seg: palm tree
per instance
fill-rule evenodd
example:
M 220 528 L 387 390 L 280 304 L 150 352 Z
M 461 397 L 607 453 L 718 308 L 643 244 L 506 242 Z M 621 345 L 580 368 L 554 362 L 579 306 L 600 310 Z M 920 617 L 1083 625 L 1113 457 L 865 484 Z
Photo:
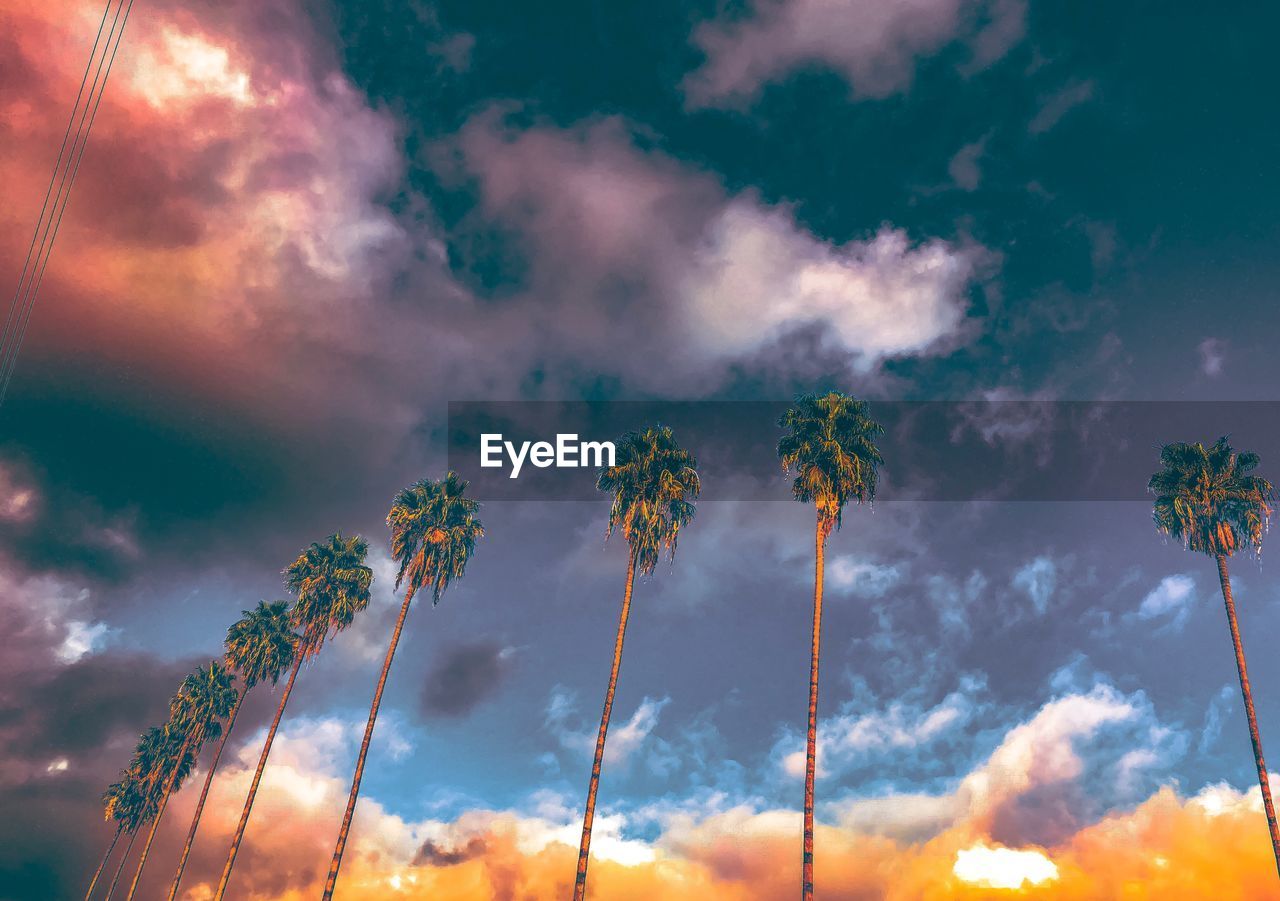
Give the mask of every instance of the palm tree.
M 113 836 L 99 866 L 93 876 L 85 896 L 86 901 L 90 898 L 112 854 L 120 836 L 129 827 L 142 798 L 136 781 L 125 772 L 120 780 L 111 784 L 103 794 L 104 818 L 115 822 L 116 826 Z
M 1259 463 L 1258 454 L 1234 451 L 1224 436 L 1207 448 L 1202 444 L 1172 443 L 1161 448 L 1160 456 L 1161 469 L 1152 476 L 1147 487 L 1156 495 L 1153 516 L 1157 530 L 1181 541 L 1187 550 L 1208 554 L 1215 559 L 1226 610 L 1262 798 L 1277 867 L 1280 874 L 1280 837 L 1264 758 L 1228 570 L 1227 558 L 1239 550 L 1259 551 L 1272 509 L 1273 485 L 1253 473 Z
M 218 738 L 221 733 L 221 720 L 228 716 L 235 704 L 237 696 L 233 676 L 220 661 L 212 661 L 185 677 L 171 703 L 169 724 L 165 727 L 174 742 L 180 742 L 176 758 L 168 767 L 159 797 L 158 808 L 151 825 L 127 899 L 132 899 L 137 891 L 150 849 L 169 798 L 192 768 L 205 741 Z
M 413 597 L 421 588 L 430 587 L 435 605 L 453 581 L 462 577 L 478 540 L 484 533 L 481 522 L 476 518 L 479 504 L 465 495 L 469 483 L 450 471 L 441 481 L 421 480 L 402 490 L 395 497 L 387 519 L 392 536 L 392 555 L 399 565 L 395 589 L 407 582 L 407 589 L 375 690 L 368 720 L 355 767 L 352 785 L 323 894 L 325 901 L 332 897 L 349 833 L 367 756 L 388 675 Z
M 270 726 L 239 822 L 234 834 L 215 898 L 220 901 L 225 895 L 230 877 L 276 733 L 302 663 L 318 654 L 327 638 L 351 626 L 356 614 L 368 608 L 373 572 L 365 563 L 368 550 L 367 542 L 358 536 L 348 539 L 337 533 L 322 541 L 310 544 L 284 572 L 286 589 L 297 596 L 290 613 L 290 624 L 298 633 L 292 667 L 273 720 Z
M 121 782 L 128 786 L 128 790 L 120 793 L 111 812 L 124 820 L 125 830 L 130 837 L 106 894 L 107 901 L 113 896 L 139 830 L 156 816 L 162 783 L 159 774 L 170 770 L 172 764 L 177 758 L 173 735 L 163 727 L 151 727 L 141 736 L 129 765 L 122 775 Z M 190 756 L 178 761 L 180 778 L 185 778 Z
M 256 609 L 243 611 L 243 616 L 229 628 L 224 646 L 226 666 L 240 677 L 243 687 L 232 708 L 203 785 L 180 857 L 168 898 L 172 901 L 176 896 L 194 840 L 213 778 L 245 697 L 250 689 L 269 679 L 274 686 L 282 674 L 292 664 L 298 637 L 291 629 L 287 601 L 277 601 L 270 604 L 261 600 Z
M 694 457 L 678 445 L 669 427 L 658 426 L 627 433 L 616 444 L 615 465 L 602 468 L 598 474 L 597 489 L 613 494 L 605 540 L 619 529 L 630 547 L 623 600 L 587 796 L 574 888 L 574 901 L 582 901 L 585 895 L 590 845 L 602 760 L 617 684 L 635 574 L 650 575 L 664 550 L 673 561 L 679 532 L 693 520 L 695 509 L 693 502 L 701 490 Z
M 823 395 L 801 395 L 779 420 L 779 426 L 788 431 L 778 442 L 777 451 L 784 473 L 795 473 L 792 491 L 795 500 L 816 506 L 814 598 L 810 669 L 803 827 L 802 900 L 811 901 L 813 896 L 814 787 L 816 764 L 817 709 L 825 544 L 832 531 L 841 525 L 843 509 L 848 502 L 863 503 L 874 499 L 882 457 L 874 442 L 884 428 L 869 417 L 867 403 L 833 390 Z

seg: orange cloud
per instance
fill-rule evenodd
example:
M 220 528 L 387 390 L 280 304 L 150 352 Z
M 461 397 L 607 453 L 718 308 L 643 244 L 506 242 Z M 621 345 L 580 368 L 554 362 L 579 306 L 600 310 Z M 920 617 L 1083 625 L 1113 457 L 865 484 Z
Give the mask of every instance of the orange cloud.
M 819 830 L 818 881 L 827 898 L 876 898 L 888 901 L 1013 898 L 1046 899 L 1260 899 L 1274 897 L 1276 877 L 1260 811 L 1246 796 L 1236 795 L 1228 810 L 1210 811 L 1199 798 L 1185 799 L 1166 788 L 1131 812 L 1115 815 L 1078 833 L 1060 847 L 1017 850 L 1019 859 L 1043 862 L 1018 889 L 1001 889 L 1000 871 L 987 861 L 956 868 L 973 848 L 998 848 L 959 829 L 950 830 L 925 843 L 914 845 L 828 827 Z M 569 890 L 576 848 L 564 843 L 528 844 L 538 825 L 511 815 L 473 815 L 435 827 L 454 837 L 435 844 L 437 863 L 416 863 L 410 839 L 418 830 L 368 804 L 357 818 L 359 838 L 344 868 L 340 895 L 347 901 L 430 898 L 463 901 L 478 899 L 561 899 Z M 592 895 L 611 901 L 646 901 L 650 899 L 729 901 L 780 901 L 794 896 L 798 879 L 798 816 L 765 813 L 744 821 L 737 816 L 713 817 L 702 822 L 677 853 L 660 849 L 654 861 L 631 866 L 607 859 L 592 862 Z M 283 901 L 316 895 L 337 823 L 336 817 L 310 818 L 308 810 L 288 810 L 277 789 L 272 800 L 265 798 L 249 843 L 255 848 L 237 872 L 237 897 Z M 207 898 L 207 887 L 193 882 L 187 898 Z M 1044 868 L 1057 874 L 1042 879 Z
M 292 0 L 207 6 L 159 2 L 130 16 L 43 284 L 24 355 L 27 360 L 105 357 L 169 382 L 174 377 L 227 396 L 230 381 L 246 386 L 237 402 L 254 404 L 256 394 L 320 390 L 297 376 L 287 355 L 325 348 L 335 361 L 373 352 L 362 305 L 389 273 L 385 264 L 408 253 L 406 234 L 382 201 L 397 191 L 404 166 L 395 119 L 373 108 L 348 79 Z M 0 206 L 0 272 L 19 272 L 102 10 L 99 2 L 42 3 L 20 0 L 0 13 L 0 145 L 0 178 L 6 186 L 6 203 Z M 287 416 L 306 407 L 277 405 L 274 414 Z
M 1004 898 L 1093 900 L 1106 899 L 1261 899 L 1275 896 L 1276 877 L 1258 793 L 1218 784 L 1187 798 L 1167 786 L 1130 810 L 1115 812 L 1049 846 L 1009 847 L 991 836 L 981 804 L 964 797 L 950 825 L 926 840 L 896 839 L 854 827 L 823 824 L 818 829 L 817 879 L 822 897 L 898 901 L 972 901 Z M 554 901 L 568 895 L 576 852 L 577 809 L 566 801 L 544 798 L 524 812 L 472 810 L 454 819 L 409 821 L 367 797 L 359 805 L 338 894 L 345 901 L 406 899 Z M 620 817 L 604 817 L 590 876 L 592 896 L 610 901 L 780 901 L 794 897 L 799 877 L 800 818 L 797 812 L 738 807 L 707 815 L 672 814 L 652 841 L 625 838 Z M 297 719 L 278 741 L 233 879 L 231 896 L 248 901 L 287 901 L 315 896 L 323 880 L 347 788 L 346 768 L 361 724 L 331 719 Z M 187 901 L 210 898 L 255 760 L 256 744 L 251 742 L 216 780 L 184 888 Z M 991 774 L 1014 748 L 1028 749 L 1028 736 L 1037 735 L 1035 755 L 1072 769 L 1071 731 L 1054 730 L 1065 718 L 1093 723 L 1098 713 L 1078 716 L 1087 706 L 1058 700 L 1009 733 L 1000 749 L 973 772 Z M 160 892 L 197 791 L 187 788 L 172 807 L 148 877 Z M 1019 784 L 1027 775 L 1019 769 L 1004 784 Z

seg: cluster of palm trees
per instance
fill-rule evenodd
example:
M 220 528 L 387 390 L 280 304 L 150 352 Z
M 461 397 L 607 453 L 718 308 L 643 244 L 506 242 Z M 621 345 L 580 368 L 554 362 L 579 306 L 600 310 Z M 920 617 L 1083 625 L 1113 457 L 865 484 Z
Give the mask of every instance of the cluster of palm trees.
M 246 694 L 255 686 L 269 680 L 273 685 L 288 674 L 258 761 L 214 897 L 224 899 L 278 728 L 303 663 L 319 654 L 328 638 L 352 625 L 357 614 L 368 608 L 373 572 L 366 564 L 368 546 L 364 539 L 335 534 L 306 548 L 284 571 L 284 583 L 294 601 L 261 602 L 228 629 L 223 657 L 187 676 L 171 703 L 168 723 L 145 732 L 128 767 L 104 795 L 104 814 L 116 825 L 115 833 L 85 895 L 92 898 L 121 835 L 130 836 L 105 896 L 112 898 L 138 832 L 150 826 L 127 897 L 135 897 L 153 840 L 168 800 L 193 770 L 205 741 L 218 740 L 168 892 L 169 901 L 176 898 L 219 760 Z M 420 589 L 430 589 L 437 603 L 450 583 L 461 576 L 484 528 L 475 515 L 479 504 L 465 496 L 466 482 L 451 473 L 439 481 L 423 480 L 399 492 L 388 515 L 393 555 L 399 565 L 396 588 L 407 582 L 405 598 L 377 686 L 346 809 L 323 896 L 332 896 L 357 799 L 361 778 L 384 687 L 411 600 Z
M 365 540 L 335 534 L 308 547 L 283 573 L 293 601 L 261 602 L 228 629 L 224 656 L 186 676 L 171 702 L 169 721 L 144 732 L 129 765 L 103 795 L 105 817 L 116 824 L 114 834 L 85 896 L 91 898 L 122 835 L 129 838 L 105 897 L 112 898 L 138 832 L 149 827 L 127 898 L 133 899 L 166 803 L 193 771 L 204 744 L 218 741 L 169 890 L 169 901 L 176 897 L 214 774 L 246 693 L 256 685 L 288 676 L 266 738 L 214 898 L 223 900 L 275 736 L 302 663 L 319 653 L 327 639 L 348 627 L 368 604 L 372 578 Z M 777 423 L 784 433 L 776 448 L 784 472 L 793 477 L 792 497 L 815 508 L 815 568 L 803 809 L 802 900 L 811 901 L 814 891 L 814 790 L 817 744 L 817 713 L 825 547 L 848 505 L 874 501 L 882 458 L 876 442 L 884 429 L 871 417 L 868 404 L 839 391 L 799 396 Z M 1258 455 L 1234 451 L 1224 437 L 1212 445 L 1172 443 L 1161 450 L 1161 467 L 1147 486 L 1155 494 L 1154 519 L 1158 530 L 1217 560 L 1262 795 L 1279 871 L 1280 844 L 1227 567 L 1227 558 L 1240 551 L 1258 551 L 1272 510 L 1273 486 L 1255 474 Z M 591 838 L 600 777 L 636 576 L 650 574 L 664 554 L 673 561 L 679 535 L 693 521 L 700 484 L 695 457 L 679 445 L 669 427 L 655 426 L 626 434 L 616 445 L 615 462 L 598 473 L 597 487 L 613 497 L 605 537 L 620 532 L 629 549 L 621 611 L 587 793 L 573 892 L 574 901 L 585 898 Z M 386 682 L 413 597 L 426 588 L 437 604 L 450 584 L 463 575 L 483 530 L 476 501 L 466 496 L 467 483 L 451 471 L 442 480 L 422 480 L 397 493 L 388 516 L 397 587 L 406 591 L 378 680 L 322 897 L 329 901 L 334 891 Z

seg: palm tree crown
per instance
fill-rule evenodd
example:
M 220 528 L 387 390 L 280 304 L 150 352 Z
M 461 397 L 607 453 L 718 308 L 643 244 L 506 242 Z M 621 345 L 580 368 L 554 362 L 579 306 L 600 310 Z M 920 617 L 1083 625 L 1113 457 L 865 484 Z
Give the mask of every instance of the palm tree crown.
M 676 442 L 669 427 L 659 425 L 625 434 L 616 444 L 615 465 L 602 468 L 598 474 L 597 489 L 613 494 L 606 537 L 619 529 L 630 546 L 641 574 L 652 573 L 664 549 L 673 560 L 680 530 L 691 522 L 695 513 L 693 501 L 701 491 L 696 459 Z
M 1157 495 L 1152 516 L 1158 530 L 1182 542 L 1187 549 L 1213 556 L 1229 556 L 1239 549 L 1259 550 L 1272 510 L 1273 485 L 1265 479 L 1252 473 L 1259 464 L 1258 454 L 1233 450 L 1226 437 L 1221 437 L 1207 449 L 1202 443 L 1174 443 L 1163 446 L 1160 455 L 1161 469 L 1150 478 L 1148 489 Z
M 225 643 L 227 665 L 241 677 L 246 691 L 269 679 L 273 685 L 277 683 L 281 675 L 292 663 L 299 639 L 291 626 L 288 601 L 265 602 L 261 600 L 255 609 L 242 611 L 243 616 L 229 628 Z
M 185 677 L 172 701 L 170 710 L 172 722 L 176 724 L 191 738 L 196 754 L 204 741 L 216 739 L 221 735 L 221 720 L 229 715 L 237 697 L 237 692 L 234 686 L 235 677 L 221 661 L 212 661 Z
M 480 504 L 464 495 L 469 483 L 450 470 L 441 480 L 423 479 L 399 491 L 396 495 L 387 517 L 387 524 L 391 531 L 392 556 L 399 563 L 396 580 L 397 590 L 406 580 L 413 593 L 428 586 L 432 589 L 433 603 L 437 603 L 448 586 L 463 575 L 478 539 L 484 535 L 482 523 L 475 517 Z
M 327 637 L 350 626 L 356 614 L 368 607 L 373 572 L 365 563 L 368 549 L 367 541 L 358 536 L 347 539 L 336 533 L 323 541 L 312 543 L 285 571 L 285 585 L 298 596 L 291 612 L 292 625 L 301 631 L 298 653 L 305 659 L 318 653 Z
M 131 832 L 136 830 L 154 814 L 154 804 L 149 807 L 147 798 L 136 774 L 132 768 L 122 774 L 120 781 L 111 784 L 102 796 L 105 818 L 112 820 L 124 831 Z
M 155 816 L 164 793 L 165 784 L 169 775 L 176 772 L 174 787 L 178 787 L 194 767 L 196 759 L 194 750 L 186 745 L 186 731 L 171 720 L 164 725 L 150 727 L 141 736 L 125 777 L 134 779 L 144 799 L 142 822 L 149 821 Z M 179 759 L 185 746 L 187 752 Z
M 779 426 L 789 431 L 779 440 L 777 451 L 785 473 L 794 473 L 793 496 L 797 501 L 815 504 L 828 532 L 840 524 L 844 506 L 851 501 L 862 503 L 874 500 L 878 482 L 878 467 L 884 462 L 874 440 L 885 430 L 869 416 L 867 403 L 840 392 L 832 391 L 822 395 L 801 395 L 779 419 Z

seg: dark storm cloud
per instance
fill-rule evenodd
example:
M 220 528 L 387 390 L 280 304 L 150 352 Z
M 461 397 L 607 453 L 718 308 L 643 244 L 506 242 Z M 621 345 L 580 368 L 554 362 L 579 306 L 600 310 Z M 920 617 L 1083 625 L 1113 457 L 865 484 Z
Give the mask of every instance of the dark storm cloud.
M 50 661 L 43 670 L 30 668 L 3 676 L 7 689 L 0 697 L 0 743 L 6 750 L 0 765 L 0 806 L 6 813 L 0 820 L 0 896 L 9 901 L 41 901 L 72 896 L 83 887 L 111 832 L 102 822 L 101 793 L 127 763 L 137 737 L 146 727 L 165 721 L 169 697 L 196 660 L 168 662 L 144 655 L 106 653 L 63 666 Z
M 478 836 L 470 839 L 464 846 L 456 848 L 446 848 L 428 839 L 419 849 L 413 860 L 413 866 L 453 866 L 484 855 L 488 849 L 484 838 Z
M 32 458 L 55 463 L 56 450 L 47 456 L 31 446 L 15 441 L 0 445 L 0 548 L 32 570 L 59 570 L 110 583 L 124 577 L 137 564 L 139 552 L 136 541 L 134 508 L 125 502 L 105 507 L 98 499 L 50 478 L 46 468 L 37 469 L 31 462 Z
M 421 697 L 422 710 L 429 716 L 459 717 L 468 714 L 476 707 L 496 694 L 510 670 L 512 649 L 494 642 L 479 642 L 455 646 L 447 650 L 427 674 Z
M 1034 845 L 1052 847 L 1070 838 L 1096 811 L 1096 803 L 1091 802 L 1080 785 L 1074 782 L 1060 782 L 1042 786 L 1035 786 L 1022 794 L 1003 802 L 991 815 L 991 836 L 994 840 L 1012 846 Z
M 266 524 L 263 515 L 293 515 L 308 495 L 300 486 L 312 478 L 323 484 L 337 468 L 315 453 L 307 461 L 287 451 L 270 426 L 207 407 L 189 397 L 175 396 L 159 384 L 122 391 L 103 386 L 73 392 L 65 377 L 44 382 L 45 366 L 28 366 L 24 388 L 4 409 L 7 455 L 29 478 L 40 499 L 29 520 L 0 522 L 0 533 L 10 544 L 11 552 L 33 568 L 54 567 L 115 581 L 145 564 L 153 566 L 183 556 L 191 563 L 215 558 L 223 541 L 234 541 L 239 529 L 255 530 Z
M 145 727 L 167 719 L 167 702 L 183 677 L 200 661 L 161 662 L 147 655 L 106 653 L 89 657 L 59 668 L 0 707 L 0 733 L 7 735 L 6 746 L 16 754 L 47 761 L 59 756 L 70 756 L 78 760 L 122 737 L 129 739 L 141 733 Z M 23 674 L 22 681 L 27 682 L 33 674 Z

